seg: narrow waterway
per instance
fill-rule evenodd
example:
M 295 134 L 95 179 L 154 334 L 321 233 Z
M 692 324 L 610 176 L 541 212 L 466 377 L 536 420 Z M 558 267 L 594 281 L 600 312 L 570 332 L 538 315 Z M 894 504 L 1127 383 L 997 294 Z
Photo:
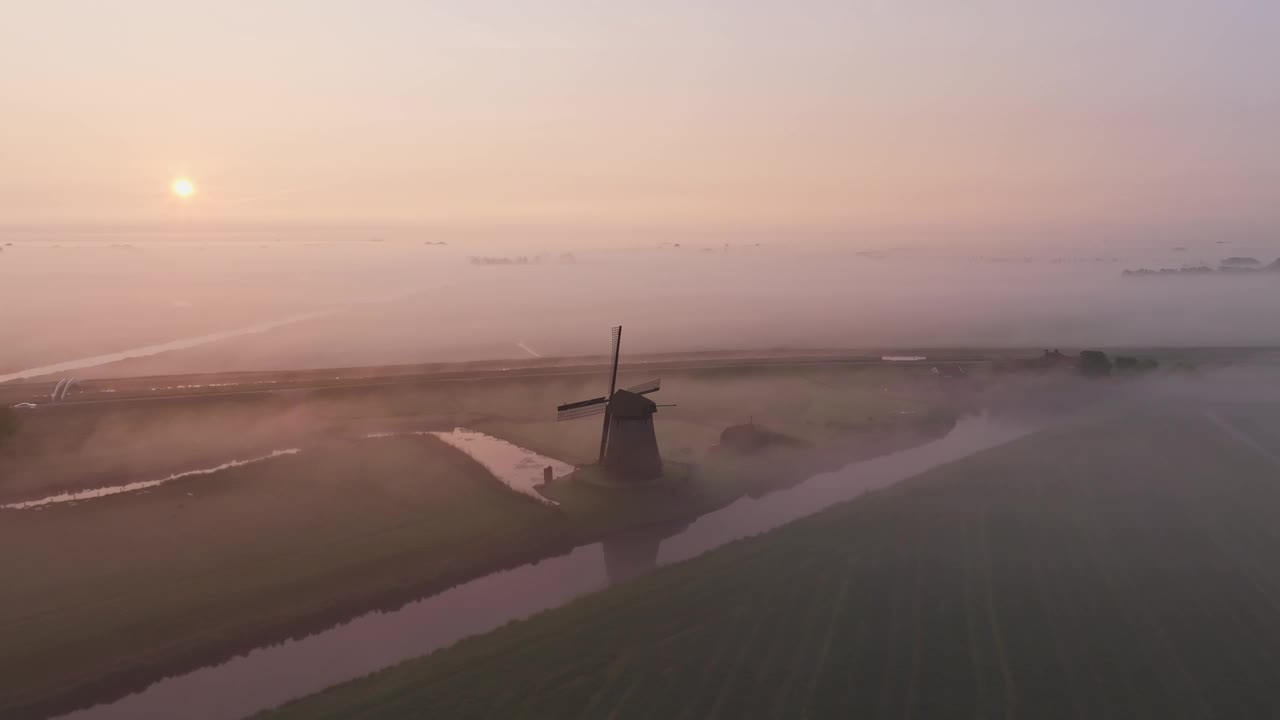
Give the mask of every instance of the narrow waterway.
M 737 539 L 754 535 L 986 448 L 998 446 L 1034 430 L 1030 425 L 985 416 L 963 418 L 947 436 L 917 447 L 814 476 L 796 486 L 755 499 L 745 498 L 686 525 L 652 529 L 577 548 L 565 555 L 485 576 L 389 612 L 374 612 L 304 638 L 259 648 L 226 662 L 156 682 L 139 693 L 61 717 L 77 720 L 127 720 L 182 717 L 188 720 L 226 720 L 240 718 L 449 645 L 461 639 L 562 604 L 615 582 L 635 577 L 656 566 L 688 559 Z
M 263 333 L 292 324 L 325 316 L 333 311 L 318 311 L 298 314 L 281 319 L 263 322 L 248 326 L 145 346 L 132 348 L 121 351 L 86 357 L 0 374 L 0 383 L 84 369 L 135 358 L 188 349 L 250 334 Z
M 202 475 L 213 475 L 229 469 L 264 462 L 283 456 L 294 455 L 300 452 L 300 448 L 277 449 L 268 454 L 250 459 L 228 461 L 213 467 L 179 472 L 159 479 L 95 488 L 79 491 L 70 491 L 30 501 L 23 501 L 0 505 L 0 510 L 39 510 L 51 505 L 65 503 L 74 504 L 81 501 L 96 499 L 124 493 L 146 490 L 183 478 Z

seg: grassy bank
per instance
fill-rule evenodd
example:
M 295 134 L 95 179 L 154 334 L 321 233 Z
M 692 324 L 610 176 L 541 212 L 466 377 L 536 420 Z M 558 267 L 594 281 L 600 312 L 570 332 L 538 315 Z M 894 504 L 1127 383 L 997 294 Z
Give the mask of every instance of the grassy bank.
M 1280 548 L 1274 517 L 1280 506 L 1280 417 L 1272 408 L 1124 417 L 1048 432 L 970 458 L 815 516 L 431 655 L 283 707 L 271 718 L 918 717 L 1271 717 L 1280 715 L 1280 568 L 1274 561 Z

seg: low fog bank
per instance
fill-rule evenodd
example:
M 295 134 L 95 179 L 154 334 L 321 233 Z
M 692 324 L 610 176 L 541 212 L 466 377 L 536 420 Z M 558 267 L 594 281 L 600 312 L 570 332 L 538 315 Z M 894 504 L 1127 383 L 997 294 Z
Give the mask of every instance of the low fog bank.
M 1224 366 L 1191 373 L 1177 372 L 1155 373 L 1139 380 L 1127 389 L 1127 397 L 1137 402 L 1170 403 L 1209 409 L 1223 405 L 1248 405 L 1275 406 L 1277 410 L 1276 421 L 1280 428 L 1280 363 L 1275 366 Z
M 1271 316 L 1280 302 L 1280 274 L 1158 278 L 1121 277 L 1123 267 L 1209 261 L 1245 254 L 1272 261 L 1280 249 L 1209 244 L 1191 248 L 1060 248 L 1018 253 L 946 249 L 793 247 L 754 241 L 712 244 L 661 242 L 624 249 L 525 249 L 423 241 L 337 243 L 131 244 L 127 249 L 93 242 L 65 246 L 18 244 L 0 257 L 0 321 L 8 341 L 0 350 L 0 376 L 112 352 L 148 356 L 79 373 L 84 376 L 304 368 L 603 354 L 608 351 L 608 327 L 625 325 L 624 353 L 765 348 L 1257 346 L 1280 345 L 1280 329 Z M 196 338 L 195 346 L 158 353 L 153 346 Z
M 591 462 L 596 448 L 598 424 L 590 420 L 554 423 L 555 406 L 604 394 L 609 378 L 595 375 L 517 379 L 493 378 L 484 381 L 192 398 L 186 402 L 88 406 L 59 412 L 21 413 L 21 431 L 0 446 L 0 501 L 28 500 L 57 492 L 146 480 L 288 448 L 351 441 L 372 433 L 442 431 L 465 427 L 502 435 L 521 425 L 555 445 L 557 458 L 572 463 Z M 1090 379 L 1065 370 L 1045 372 L 994 372 L 975 364 L 967 378 L 938 378 L 926 362 L 884 366 L 762 367 L 665 373 L 656 401 L 676 405 L 660 409 L 657 426 L 664 455 L 697 462 L 728 426 L 753 421 L 806 442 L 822 444 L 853 428 L 883 428 L 933 414 L 984 417 L 1019 434 L 1055 424 L 1115 412 L 1211 412 L 1229 406 L 1280 406 L 1280 366 L 1219 366 L 1197 371 L 1171 367 L 1143 375 Z M 651 371 L 629 368 L 618 377 L 622 386 L 652 379 Z
M 1265 435 L 1280 437 L 1280 365 L 1219 366 L 1196 370 L 1164 369 L 1141 375 L 1088 378 L 1077 376 L 1015 376 L 994 381 L 983 390 L 977 403 L 980 413 L 1005 425 L 1014 424 L 1038 430 L 1065 424 L 1090 423 L 1106 418 L 1123 417 L 1130 418 L 1159 417 L 1206 418 L 1216 423 L 1222 418 L 1236 418 L 1231 422 L 1246 422 Z
M 1019 419 L 990 415 L 963 417 L 950 433 L 927 443 L 816 475 L 806 480 L 801 486 L 770 493 L 761 497 L 746 497 L 723 509 L 699 518 L 686 529 L 674 537 L 665 539 L 660 548 L 658 560 L 663 565 L 699 556 L 708 548 L 767 531 L 818 512 L 825 508 L 889 486 L 934 468 L 1013 441 L 1048 426 L 1048 420 Z

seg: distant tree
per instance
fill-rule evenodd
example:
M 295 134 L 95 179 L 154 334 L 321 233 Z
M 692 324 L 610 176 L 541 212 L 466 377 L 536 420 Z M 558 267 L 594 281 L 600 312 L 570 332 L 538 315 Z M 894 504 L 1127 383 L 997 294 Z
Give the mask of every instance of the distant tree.
M 1227 267 L 1245 267 L 1262 265 L 1258 259 L 1251 257 L 1229 257 L 1222 260 L 1220 264 Z
M 11 408 L 0 407 L 0 445 L 4 444 L 5 440 L 16 433 L 18 428 L 19 422 L 17 414 Z
M 1117 373 L 1126 374 L 1130 374 L 1151 372 L 1159 368 L 1159 364 L 1157 360 L 1146 358 L 1140 358 L 1129 356 L 1117 356 L 1114 361 L 1114 368 Z
M 1081 374 L 1088 377 L 1096 377 L 1109 376 L 1112 371 L 1112 362 L 1104 352 L 1091 350 L 1087 350 L 1080 353 L 1079 369 Z

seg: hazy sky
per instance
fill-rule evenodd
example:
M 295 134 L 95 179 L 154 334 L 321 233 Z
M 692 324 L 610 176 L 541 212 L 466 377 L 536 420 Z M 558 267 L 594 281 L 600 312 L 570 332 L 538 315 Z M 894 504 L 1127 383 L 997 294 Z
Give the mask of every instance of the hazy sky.
M 436 2 L 41 0 L 5 3 L 0 32 L 0 224 L 206 221 L 515 223 L 631 225 L 661 223 L 718 226 L 898 226 L 1241 225 L 1280 231 L 1280 4 L 1266 0 L 1114 0 L 1106 2 L 749 0 L 614 2 L 441 0 Z M 199 193 L 182 204 L 167 189 L 178 174 L 193 178 Z

